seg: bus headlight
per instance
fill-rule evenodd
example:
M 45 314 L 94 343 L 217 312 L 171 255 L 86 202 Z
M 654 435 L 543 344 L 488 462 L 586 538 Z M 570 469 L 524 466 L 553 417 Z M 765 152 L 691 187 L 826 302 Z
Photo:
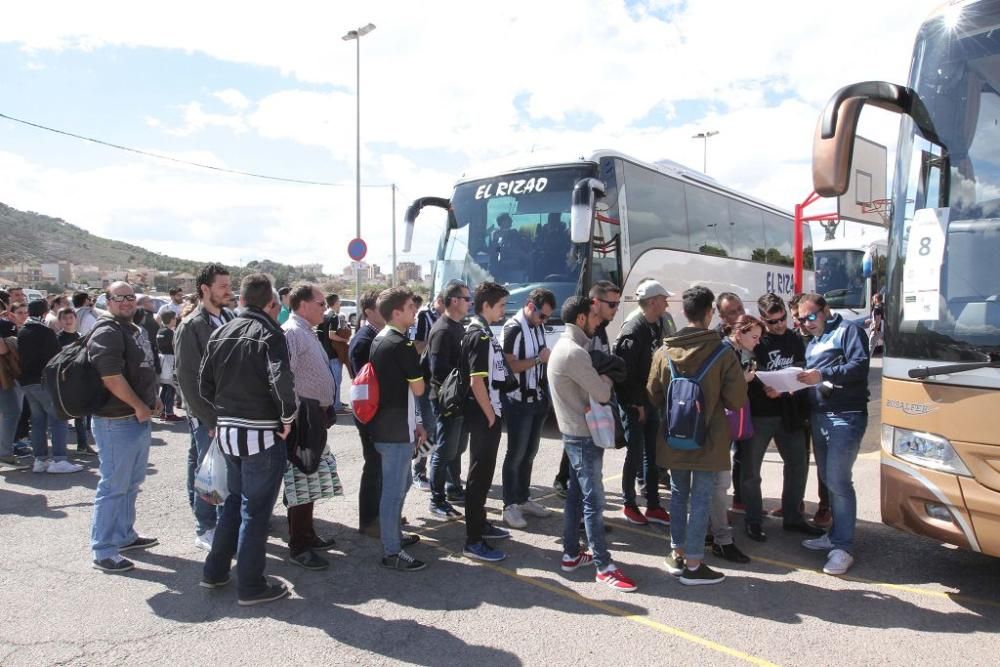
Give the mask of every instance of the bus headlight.
M 972 473 L 947 439 L 932 434 L 913 431 L 883 424 L 882 431 L 882 446 L 888 451 L 887 445 L 891 444 L 891 453 L 898 458 L 918 466 L 962 476 L 973 477 Z

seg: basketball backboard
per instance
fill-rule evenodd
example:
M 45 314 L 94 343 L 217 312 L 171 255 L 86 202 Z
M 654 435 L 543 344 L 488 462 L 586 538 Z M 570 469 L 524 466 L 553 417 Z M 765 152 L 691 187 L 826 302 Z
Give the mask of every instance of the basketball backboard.
M 838 214 L 841 219 L 886 226 L 886 218 L 877 210 L 872 210 L 871 202 L 885 199 L 887 195 L 887 147 L 859 136 L 855 140 L 848 190 L 838 198 Z

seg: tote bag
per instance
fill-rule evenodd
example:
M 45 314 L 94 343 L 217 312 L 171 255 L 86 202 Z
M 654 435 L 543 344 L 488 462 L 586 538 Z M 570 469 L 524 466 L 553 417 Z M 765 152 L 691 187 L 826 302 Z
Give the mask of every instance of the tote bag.
M 613 409 L 612 405 L 603 405 L 590 398 L 590 404 L 585 413 L 586 422 L 594 443 L 601 448 L 609 449 L 615 447 L 615 422 Z

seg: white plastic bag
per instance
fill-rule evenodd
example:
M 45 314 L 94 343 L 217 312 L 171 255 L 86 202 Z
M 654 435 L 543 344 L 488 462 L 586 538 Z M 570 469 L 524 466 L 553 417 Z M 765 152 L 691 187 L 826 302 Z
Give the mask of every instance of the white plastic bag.
M 590 398 L 590 406 L 584 410 L 587 425 L 595 445 L 602 448 L 609 449 L 615 447 L 615 423 L 612 405 L 603 405 Z
M 224 503 L 229 494 L 227 464 L 226 459 L 218 440 L 213 440 L 195 474 L 194 489 L 201 499 L 212 505 L 220 505 Z

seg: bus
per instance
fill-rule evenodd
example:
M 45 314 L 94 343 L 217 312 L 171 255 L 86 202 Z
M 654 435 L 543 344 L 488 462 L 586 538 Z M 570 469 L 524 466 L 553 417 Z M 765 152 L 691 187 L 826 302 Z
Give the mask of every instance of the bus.
M 847 220 L 840 220 L 834 233 L 813 241 L 815 273 L 815 290 L 824 297 L 833 311 L 849 320 L 865 321 L 870 320 L 873 296 L 883 290 L 886 282 L 888 239 L 886 228 Z
M 793 226 L 791 213 L 718 184 L 714 179 L 670 161 L 646 163 L 617 151 L 601 150 L 580 159 L 542 163 L 527 167 L 494 168 L 491 172 L 461 179 L 450 198 L 424 197 L 415 201 L 406 212 L 406 249 L 411 245 L 415 222 L 421 210 L 429 206 L 447 209 L 447 222 L 438 247 L 433 269 L 433 291 L 437 294 L 449 280 L 458 279 L 472 286 L 488 279 L 509 286 L 509 316 L 522 306 L 531 290 L 542 286 L 554 292 L 558 304 L 573 294 L 586 294 L 593 283 L 606 279 L 623 288 L 623 303 L 607 332 L 612 338 L 637 307 L 634 296 L 639 281 L 655 277 L 673 296 L 669 299 L 674 316 L 681 317 L 680 294 L 694 284 L 706 285 L 714 291 L 738 293 L 752 311 L 755 300 L 767 291 L 790 297 L 793 290 Z M 805 249 L 807 285 L 812 286 L 811 241 Z M 555 335 L 561 328 L 558 307 L 546 330 Z
M 1000 174 L 1000 138 L 996 126 L 1000 103 L 1000 4 L 995 0 L 947 4 L 922 24 L 916 39 L 908 86 L 872 81 L 849 85 L 834 94 L 821 116 L 815 134 L 813 170 L 815 190 L 824 197 L 845 192 L 860 110 L 866 103 L 901 114 L 892 196 L 893 206 L 889 232 L 882 396 L 881 457 L 881 510 L 883 523 L 969 550 L 1000 557 L 1000 357 Z

